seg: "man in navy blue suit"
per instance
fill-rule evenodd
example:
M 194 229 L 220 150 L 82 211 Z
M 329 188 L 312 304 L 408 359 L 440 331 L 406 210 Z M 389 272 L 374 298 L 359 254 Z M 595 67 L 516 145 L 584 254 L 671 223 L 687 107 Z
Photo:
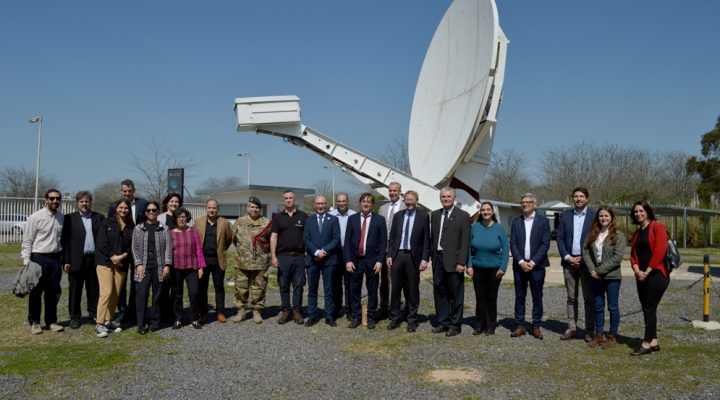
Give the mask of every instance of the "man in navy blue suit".
M 557 233 L 557 245 L 561 257 L 565 284 L 567 291 L 567 302 L 568 328 L 562 336 L 561 341 L 576 338 L 578 316 L 578 285 L 581 281 L 585 316 L 585 338 L 586 342 L 592 341 L 594 334 L 594 300 L 591 287 L 591 277 L 582 258 L 582 250 L 597 212 L 588 207 L 589 193 L 585 187 L 578 187 L 573 190 L 573 197 L 574 209 L 563 212 L 560 217 L 560 222 Z
M 336 251 L 340 244 L 340 228 L 338 218 L 327 213 L 327 203 L 325 195 L 316 196 L 314 203 L 315 213 L 308 216 L 303 234 L 306 250 L 306 261 L 308 285 L 308 317 L 304 326 L 311 327 L 321 319 L 317 315 L 317 302 L 319 282 L 322 274 L 324 293 L 324 305 L 325 323 L 330 326 L 337 326 L 334 319 L 333 282 L 333 274 L 338 261 Z
M 525 306 L 528 282 L 530 286 L 533 301 L 532 316 L 532 335 L 538 339 L 544 339 L 540 327 L 543 314 L 542 294 L 545 276 L 545 268 L 550 265 L 547 254 L 550 244 L 550 226 L 547 218 L 536 212 L 536 199 L 532 194 L 526 193 L 521 198 L 521 203 L 523 215 L 514 219 L 511 228 L 510 248 L 513 259 L 513 267 L 515 294 L 515 318 L 517 325 L 511 335 L 513 337 L 518 337 L 526 334 L 525 321 Z
M 366 192 L 360 195 L 360 212 L 349 217 L 343 249 L 346 262 L 346 270 L 351 273 L 351 308 L 352 318 L 349 328 L 356 328 L 360 325 L 361 317 L 361 296 L 363 276 L 365 276 L 368 295 L 368 306 L 367 310 L 368 324 L 368 329 L 374 329 L 376 325 L 375 320 L 375 313 L 378 301 L 378 275 L 382 268 L 387 246 L 387 234 L 386 221 L 384 217 L 372 211 L 374 199 L 371 193 Z

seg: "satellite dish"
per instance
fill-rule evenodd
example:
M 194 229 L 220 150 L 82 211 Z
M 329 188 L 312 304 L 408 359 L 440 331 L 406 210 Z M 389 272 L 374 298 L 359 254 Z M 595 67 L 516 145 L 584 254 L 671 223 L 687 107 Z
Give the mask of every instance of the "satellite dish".
M 500 100 L 504 68 L 504 53 L 507 40 L 499 26 L 496 6 L 493 0 L 455 0 L 449 8 L 435 32 L 425 58 L 416 87 L 409 127 L 409 159 L 412 176 L 438 188 L 447 185 L 464 189 L 476 198 L 490 160 L 498 104 Z

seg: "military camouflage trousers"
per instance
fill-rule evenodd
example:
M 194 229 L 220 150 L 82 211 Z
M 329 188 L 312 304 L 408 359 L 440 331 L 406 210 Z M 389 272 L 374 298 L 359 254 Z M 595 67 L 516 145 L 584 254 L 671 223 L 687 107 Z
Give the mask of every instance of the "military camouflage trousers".
M 246 309 L 250 308 L 254 310 L 262 310 L 264 305 L 268 280 L 268 269 L 262 270 L 247 270 L 237 269 L 235 279 L 235 306 L 239 309 L 241 308 Z

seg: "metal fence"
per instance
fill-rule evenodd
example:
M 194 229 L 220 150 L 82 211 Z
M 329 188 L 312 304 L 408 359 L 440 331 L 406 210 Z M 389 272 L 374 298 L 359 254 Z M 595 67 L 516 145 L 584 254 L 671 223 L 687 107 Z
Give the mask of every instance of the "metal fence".
M 0 243 L 20 243 L 25 228 L 27 217 L 44 206 L 44 199 L 39 199 L 36 206 L 33 198 L 0 198 Z M 189 210 L 194 217 L 205 215 L 205 204 L 184 203 L 183 207 Z M 75 201 L 68 198 L 62 200 L 60 209 L 63 214 L 68 214 L 77 210 Z M 107 208 L 103 206 L 95 210 L 103 214 L 107 213 Z

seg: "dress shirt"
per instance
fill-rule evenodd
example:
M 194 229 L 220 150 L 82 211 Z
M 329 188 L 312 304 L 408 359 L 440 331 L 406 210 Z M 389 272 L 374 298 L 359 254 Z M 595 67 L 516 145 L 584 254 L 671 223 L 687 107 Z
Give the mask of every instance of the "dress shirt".
M 94 236 L 93 238 L 91 213 L 80 213 L 81 218 L 85 229 L 85 233 L 84 252 L 85 255 L 94 254 L 95 249 Z
M 535 216 L 535 211 L 529 216 L 523 216 L 525 229 L 525 235 L 524 256 L 524 260 L 530 261 L 531 257 L 530 238 Z
M 573 231 L 573 240 L 571 253 L 574 256 L 582 255 L 582 245 L 581 240 L 582 236 L 582 232 L 587 212 L 587 207 L 580 212 L 573 210 L 573 222 L 574 226 Z
M 133 199 L 131 203 L 131 214 L 134 224 L 137 225 L 136 216 L 136 201 L 133 197 Z
M 22 242 L 21 247 L 21 257 L 24 264 L 30 263 L 31 253 L 56 253 L 62 250 L 61 240 L 62 228 L 64 220 L 64 216 L 61 212 L 57 211 L 53 214 L 45 207 L 31 215 L 27 220 Z
M 398 211 L 399 207 L 399 204 L 400 200 L 398 199 L 398 200 L 393 202 L 391 201 L 388 205 L 388 214 L 384 217 L 386 217 L 386 226 L 388 234 L 389 234 L 392 225 L 392 221 L 394 214 Z
M 445 213 L 447 210 L 447 217 L 449 221 L 449 219 L 454 209 L 454 205 L 450 207 L 452 208 L 447 209 L 443 209 L 443 211 L 440 216 L 440 227 L 439 232 L 438 245 L 437 249 L 438 251 L 442 251 L 443 249 L 441 245 L 445 217 Z
M 347 226 L 348 217 L 356 213 L 353 209 L 348 209 L 345 214 L 341 214 L 337 209 L 332 209 L 334 210 L 329 211 L 329 214 L 338 217 L 340 227 L 341 241 L 341 246 L 344 244 L 346 228 Z
M 409 226 L 407 230 L 410 237 L 413 229 L 415 217 L 416 213 L 414 209 L 411 213 L 407 211 L 404 212 L 404 217 L 402 227 L 402 231 L 400 243 L 400 250 L 411 250 L 410 238 L 407 238 L 407 248 L 404 248 L 403 244 L 404 244 L 406 239 L 405 236 L 405 230 L 406 232 L 405 224 L 409 222 Z

